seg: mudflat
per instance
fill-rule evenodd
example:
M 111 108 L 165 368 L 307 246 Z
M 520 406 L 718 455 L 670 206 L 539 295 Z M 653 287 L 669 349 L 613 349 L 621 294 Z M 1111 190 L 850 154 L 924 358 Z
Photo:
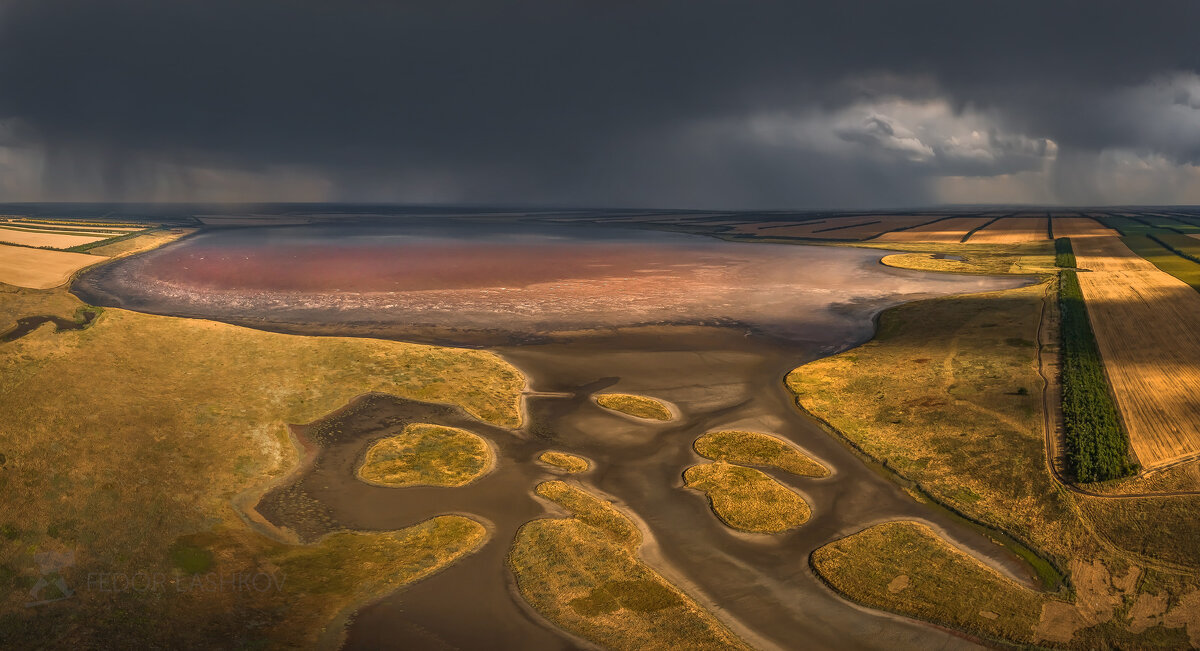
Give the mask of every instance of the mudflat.
M 264 497 L 257 510 L 273 523 L 311 540 L 335 529 L 393 530 L 445 513 L 460 513 L 487 523 L 491 536 L 477 553 L 358 612 L 347 634 L 350 648 L 404 645 L 557 649 L 583 644 L 544 619 L 519 595 L 506 560 L 517 531 L 524 523 L 557 513 L 532 493 L 537 484 L 560 476 L 537 458 L 548 448 L 587 458 L 593 467 L 569 480 L 613 502 L 642 531 L 641 559 L 755 648 L 788 647 L 800 638 L 822 648 L 966 648 L 971 642 L 928 625 L 854 606 L 831 592 L 812 573 L 805 559 L 815 548 L 882 520 L 905 519 L 928 522 L 983 561 L 1017 580 L 1033 584 L 1029 569 L 988 537 L 914 500 L 799 412 L 781 380 L 793 367 L 869 339 L 876 311 L 913 298 L 1012 287 L 1026 282 L 1017 278 L 961 277 L 893 269 L 879 265 L 880 251 L 730 243 L 675 234 L 663 240 L 656 265 L 600 272 L 590 265 L 615 258 L 596 248 L 592 257 L 562 255 L 560 269 L 528 269 L 532 318 L 510 318 L 493 299 L 475 303 L 488 322 L 460 321 L 450 307 L 480 291 L 485 272 L 447 273 L 446 288 L 428 286 L 461 251 L 448 243 L 443 256 L 425 259 L 423 289 L 363 290 L 379 302 L 365 309 L 335 303 L 358 287 L 304 289 L 299 298 L 313 300 L 299 313 L 271 309 L 278 288 L 231 286 L 201 269 L 202 281 L 176 275 L 177 293 L 125 292 L 159 282 L 154 253 L 115 263 L 84 277 L 75 290 L 98 302 L 168 313 L 175 309 L 297 333 L 419 339 L 431 333 L 460 344 L 478 345 L 506 328 L 495 351 L 524 373 L 529 383 L 521 428 L 506 429 L 478 421 L 457 408 L 373 393 L 295 432 L 316 450 L 308 469 Z M 713 516 L 706 495 L 684 487 L 683 471 L 705 461 L 692 447 L 697 438 L 719 429 L 770 432 L 802 450 L 831 471 L 827 477 L 806 477 L 766 467 L 763 472 L 811 505 L 811 516 L 803 525 L 772 535 L 738 533 Z M 389 488 L 359 481 L 355 470 L 372 443 L 417 422 L 466 429 L 486 439 L 496 450 L 495 470 L 466 486 Z M 665 422 L 629 418 L 598 406 L 594 395 L 609 392 L 655 396 L 678 408 L 681 417 Z M 691 293 L 707 292 L 694 311 L 625 311 L 631 287 L 657 287 L 664 305 L 688 306 Z M 741 270 L 716 280 L 692 266 L 700 255 Z M 189 243 L 217 246 L 200 236 L 155 252 L 184 260 L 199 254 Z M 285 227 L 254 235 L 263 247 L 290 246 Z M 583 229 L 552 244 L 575 252 L 591 234 Z M 422 293 L 447 292 L 442 311 L 423 309 Z M 768 289 L 731 302 L 748 279 Z M 562 292 L 553 288 L 582 280 L 593 283 L 588 291 Z M 398 256 L 413 245 L 401 231 L 392 239 Z M 663 235 L 633 232 L 621 238 L 656 241 Z M 203 296 L 200 304 L 177 299 L 189 291 Z M 677 258 L 689 271 L 679 272 L 667 262 Z M 708 277 L 706 288 L 686 284 Z M 591 319 L 607 328 L 580 327 Z M 587 259 L 587 270 L 567 263 Z M 623 261 L 620 246 L 606 249 Z M 490 247 L 471 242 L 481 256 Z M 285 259 L 276 251 L 262 259 Z

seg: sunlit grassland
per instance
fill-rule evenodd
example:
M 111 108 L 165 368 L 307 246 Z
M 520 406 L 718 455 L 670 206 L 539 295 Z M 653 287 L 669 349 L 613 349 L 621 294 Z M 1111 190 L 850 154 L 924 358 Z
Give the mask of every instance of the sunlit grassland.
M 366 482 L 392 487 L 419 486 L 434 486 L 453 487 L 466 485 L 488 472 L 495 464 L 495 457 L 487 441 L 473 433 L 457 428 L 421 423 L 407 425 L 399 434 L 380 439 L 372 444 L 358 470 L 358 476 Z
M 1081 530 L 1071 525 L 1070 503 L 1044 470 L 1044 445 L 1040 407 L 1041 379 L 1037 372 L 1035 354 L 1041 303 L 1049 285 L 1045 283 L 1006 291 L 942 298 L 903 305 L 881 313 L 876 338 L 861 347 L 799 367 L 786 378 L 801 407 L 826 421 L 854 445 L 902 477 L 916 483 L 933 498 L 972 518 L 1002 529 L 1061 561 L 1067 557 Z
M 606 501 L 559 480 L 538 484 L 535 493 L 568 511 L 568 517 L 537 519 L 520 527 L 508 558 L 522 596 L 541 614 L 560 627 L 609 649 L 741 649 L 748 648 L 714 617 L 637 557 L 643 538 L 635 524 Z
M 1041 625 L 1058 642 L 1088 649 L 1106 641 L 1126 646 L 1178 646 L 1187 633 L 1200 642 L 1200 531 L 1193 524 L 1200 502 L 1195 496 L 1111 500 L 1072 494 L 1054 481 L 1047 470 L 1035 346 L 1042 306 L 1052 282 L 1013 290 L 926 300 L 893 308 L 881 314 L 876 338 L 865 345 L 798 368 L 786 379 L 802 407 L 824 421 L 849 443 L 937 501 L 973 520 L 1010 534 L 1052 561 L 1071 581 Z M 983 623 L 962 610 L 980 590 L 962 571 L 938 571 L 942 592 L 960 598 L 935 607 L 936 612 L 888 591 L 871 590 L 879 607 L 979 632 Z M 871 553 L 889 560 L 894 570 L 907 550 L 904 536 L 872 542 Z M 871 564 L 840 566 L 847 592 L 870 581 Z M 1018 641 L 1028 639 L 994 628 L 993 634 Z M 1012 601 L 1011 595 L 996 595 L 1001 604 Z
M 1047 241 L 1013 244 L 978 245 L 964 244 L 900 242 L 877 243 L 873 242 L 855 243 L 857 247 L 907 252 L 911 255 L 886 256 L 884 263 L 892 266 L 929 271 L 982 274 L 1040 274 L 1054 272 L 1054 251 L 1052 242 Z M 961 257 L 962 261 L 932 257 L 942 255 Z
M 819 548 L 812 554 L 811 563 L 819 576 L 839 592 L 864 605 L 912 614 L 927 620 L 960 629 L 1014 641 L 1031 642 L 1045 596 L 1019 584 L 946 543 L 925 525 L 913 522 L 891 522 L 872 527 Z M 954 589 L 946 589 L 950 577 Z
M 764 433 L 738 430 L 724 430 L 704 434 L 694 442 L 693 446 L 697 453 L 711 460 L 751 466 L 772 467 L 801 476 L 823 477 L 829 475 L 829 470 L 801 451 L 778 438 Z
M 327 539 L 316 546 L 282 545 L 251 530 L 230 501 L 236 496 L 287 474 L 298 460 L 285 426 L 318 419 L 364 393 L 376 391 L 417 399 L 458 404 L 479 418 L 505 427 L 518 425 L 522 375 L 491 353 L 356 338 L 302 337 L 263 332 L 219 323 L 107 310 L 87 329 L 55 333 L 50 325 L 0 347 L 0 453 L 4 461 L 0 476 L 0 583 L 0 631 L 27 641 L 63 638 L 89 644 L 169 646 L 211 638 L 223 644 L 269 637 L 306 645 L 325 625 L 324 614 L 349 607 L 367 588 L 387 591 L 474 547 L 483 535 L 481 526 L 461 519 L 437 520 L 418 529 Z M 301 578 L 276 592 L 250 597 L 238 591 L 105 591 L 86 587 L 89 574 L 159 574 L 176 578 L 193 569 L 193 559 L 211 556 L 210 573 L 257 567 L 272 572 L 293 562 L 290 575 Z M 37 608 L 22 608 L 38 575 L 33 555 L 42 551 L 74 552 L 74 563 L 62 573 L 77 594 L 71 599 Z M 72 314 L 82 304 L 60 290 L 33 293 L 5 287 L 0 299 L 5 319 L 32 314 Z M 316 577 L 325 565 L 335 576 Z M 180 557 L 180 545 L 196 548 Z
M 712 510 L 723 523 L 732 528 L 752 533 L 778 533 L 806 523 L 811 515 L 811 509 L 801 496 L 759 470 L 722 462 L 694 465 L 684 472 L 685 486 L 703 492 L 708 496 Z
M 556 451 L 547 451 L 538 456 L 538 460 L 545 464 L 555 467 L 568 473 L 578 473 L 587 471 L 590 467 L 590 463 L 587 459 L 568 453 Z
M 610 393 L 597 395 L 596 403 L 605 408 L 639 418 L 661 421 L 667 421 L 673 418 L 671 411 L 660 401 L 649 397 L 630 394 Z

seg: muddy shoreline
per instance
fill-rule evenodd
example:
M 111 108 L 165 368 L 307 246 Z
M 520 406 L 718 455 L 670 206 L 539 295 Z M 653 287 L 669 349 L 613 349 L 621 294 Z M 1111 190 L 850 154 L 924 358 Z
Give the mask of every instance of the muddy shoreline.
M 305 540 L 335 529 L 387 530 L 404 527 L 441 513 L 460 513 L 487 521 L 493 533 L 483 549 L 442 572 L 359 610 L 347 632 L 347 648 L 504 648 L 558 649 L 580 647 L 580 642 L 545 624 L 520 598 L 504 560 L 517 527 L 548 512 L 531 491 L 538 482 L 561 476 L 535 460 L 547 448 L 566 451 L 592 459 L 593 469 L 567 479 L 610 496 L 646 528 L 649 542 L 640 552 L 648 562 L 761 647 L 792 648 L 798 638 L 811 648 L 927 648 L 931 645 L 972 646 L 968 640 L 933 626 L 851 605 L 828 589 L 807 566 L 812 549 L 887 519 L 915 519 L 929 523 L 964 548 L 1027 585 L 1037 583 L 1030 569 L 1000 545 L 951 517 L 915 501 L 797 410 L 781 379 L 792 368 L 820 355 L 721 328 L 658 328 L 632 334 L 577 337 L 569 342 L 496 349 L 526 374 L 532 392 L 526 398 L 527 423 L 517 431 L 483 424 L 455 407 L 369 394 L 328 418 L 297 429 L 320 449 L 311 467 L 291 483 L 268 493 L 257 508 L 270 522 L 297 530 Z M 811 521 L 792 531 L 776 536 L 737 534 L 713 516 L 703 495 L 683 487 L 682 471 L 701 460 L 690 444 L 707 430 L 736 427 L 769 432 L 785 437 L 831 468 L 829 478 L 805 478 L 769 471 L 773 477 L 801 493 L 814 509 Z M 495 471 L 467 487 L 389 489 L 355 480 L 356 463 L 373 440 L 396 432 L 409 422 L 430 422 L 469 429 L 492 441 L 499 455 Z M 666 423 L 636 422 L 596 406 L 590 396 L 600 390 L 619 390 L 661 397 L 678 405 L 684 418 Z
M 807 362 L 865 342 L 873 336 L 875 315 L 887 307 L 927 297 L 1019 286 L 1025 279 L 950 276 L 891 269 L 877 263 L 884 252 L 826 248 L 814 259 L 839 261 L 833 281 L 814 274 L 823 294 L 800 304 L 784 331 L 753 317 L 781 313 L 778 305 L 740 321 L 721 317 L 615 321 L 597 329 L 575 327 L 574 321 L 513 330 L 444 321 L 416 327 L 403 311 L 377 320 L 329 309 L 308 320 L 256 313 L 253 303 L 229 308 L 214 300 L 195 312 L 168 301 L 129 300 L 121 290 L 136 283 L 137 264 L 106 265 L 80 276 L 72 290 L 90 303 L 177 316 L 206 318 L 297 335 L 369 337 L 492 349 L 526 375 L 523 427 L 511 431 L 480 422 L 456 407 L 371 394 L 314 423 L 294 427 L 296 435 L 315 446 L 310 466 L 265 494 L 256 508 L 265 519 L 307 541 L 338 528 L 381 531 L 403 528 L 439 514 L 460 513 L 487 523 L 491 536 L 481 549 L 437 574 L 359 609 L 347 630 L 348 648 L 562 649 L 588 645 L 543 621 L 520 597 L 505 560 L 518 527 L 534 518 L 554 516 L 531 492 L 537 483 L 562 476 L 535 459 L 550 448 L 591 459 L 592 469 L 566 479 L 610 497 L 645 529 L 644 559 L 755 645 L 767 648 L 912 649 L 973 647 L 972 641 L 934 626 L 857 606 L 832 593 L 812 572 L 807 559 L 816 547 L 885 520 L 919 519 L 946 533 L 953 542 L 1025 584 L 1037 585 L 1031 569 L 1006 549 L 947 514 L 917 502 L 798 409 L 782 381 L 787 372 Z M 768 474 L 805 496 L 813 517 L 799 528 L 773 536 L 736 533 L 713 515 L 703 494 L 683 487 L 682 471 L 701 460 L 691 443 L 707 431 L 730 428 L 758 430 L 787 438 L 833 471 L 829 478 L 805 478 L 768 470 Z M 415 421 L 465 428 L 489 440 L 498 454 L 495 470 L 472 484 L 457 488 L 386 488 L 356 480 L 356 464 L 371 443 Z M 602 390 L 650 395 L 678 406 L 681 418 L 663 424 L 625 418 L 595 405 L 591 395 Z M 889 281 L 898 289 L 889 294 L 878 289 Z

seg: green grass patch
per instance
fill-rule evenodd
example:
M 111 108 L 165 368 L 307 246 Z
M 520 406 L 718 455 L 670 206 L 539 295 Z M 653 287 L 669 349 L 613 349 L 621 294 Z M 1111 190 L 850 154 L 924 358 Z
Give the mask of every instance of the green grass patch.
M 359 478 L 367 482 L 391 487 L 422 486 L 438 486 L 451 487 L 467 485 L 487 473 L 494 466 L 495 458 L 488 443 L 476 434 L 457 428 L 417 423 L 407 425 L 401 433 L 378 440 L 369 448 L 358 471 Z
M 1087 310 L 1075 270 L 1064 270 L 1062 274 L 1059 287 L 1062 357 L 1061 373 L 1063 390 L 1062 402 L 1067 460 L 1070 470 L 1080 482 L 1092 482 L 1109 480 L 1137 473 L 1137 464 L 1130 458 L 1128 436 L 1121 426 L 1117 409 L 1104 374 L 1102 360 L 1088 319 Z
M 711 460 L 753 466 L 774 467 L 797 475 L 818 477 L 829 476 L 829 470 L 798 449 L 777 437 L 757 432 L 734 430 L 726 430 L 706 433 L 695 441 L 693 446 L 697 453 Z
M 1068 237 L 1054 239 L 1055 253 L 1055 265 L 1060 268 L 1067 268 L 1071 269 L 1076 268 L 1076 261 L 1072 245 Z
M 1200 265 L 1190 259 L 1180 255 L 1165 246 L 1160 239 L 1173 236 L 1188 239 L 1192 238 L 1175 234 L 1168 234 L 1160 233 L 1153 237 L 1145 234 L 1135 234 L 1122 237 L 1122 242 L 1135 253 L 1150 262 L 1163 271 L 1186 283 L 1194 289 L 1200 292 Z

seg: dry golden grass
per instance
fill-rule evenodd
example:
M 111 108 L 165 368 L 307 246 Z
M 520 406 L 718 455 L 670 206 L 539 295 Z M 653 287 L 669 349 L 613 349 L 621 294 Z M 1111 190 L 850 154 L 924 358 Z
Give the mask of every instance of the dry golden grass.
M 1092 237 L 1073 240 L 1077 266 L 1090 271 L 1077 274 L 1107 374 L 1137 458 L 1146 469 L 1153 469 L 1200 453 L 1200 372 L 1200 341 L 1195 328 L 1200 322 L 1200 293 L 1132 252 L 1118 238 Z
M 636 525 L 607 502 L 558 480 L 539 484 L 535 492 L 571 513 L 569 517 L 538 519 L 523 525 L 518 532 L 507 560 L 514 573 L 520 593 L 538 612 L 556 625 L 608 649 L 747 649 L 746 645 L 702 607 L 638 558 L 642 537 Z
M 390 487 L 427 486 L 457 487 L 471 483 L 491 470 L 495 463 L 495 457 L 487 441 L 472 432 L 457 428 L 421 423 L 407 425 L 401 433 L 381 439 L 372 444 L 358 470 L 358 477 L 366 482 Z
M 1044 217 L 1012 217 L 1000 219 L 983 229 L 973 234 L 967 241 L 971 244 L 1011 244 L 1044 240 L 1048 240 L 1047 221 Z
M 538 460 L 543 463 L 560 469 L 568 473 L 579 473 L 587 471 L 590 467 L 589 461 L 579 456 L 563 452 L 553 451 L 547 451 L 538 456 Z
M 1036 344 L 1041 307 L 1047 283 L 1007 291 L 942 298 L 903 305 L 881 313 L 876 338 L 860 347 L 801 366 L 786 377 L 788 386 L 797 395 L 800 406 L 831 424 L 860 449 L 906 479 L 919 483 L 935 499 L 970 517 L 1009 532 L 1054 558 L 1067 559 L 1083 530 L 1071 515 L 1071 505 L 1044 470 L 1044 440 L 1040 402 L 1041 380 L 1036 367 Z
M 801 476 L 824 477 L 830 474 L 828 469 L 789 443 L 777 437 L 763 433 L 737 430 L 724 430 L 704 434 L 694 442 L 693 446 L 697 453 L 712 460 L 751 466 L 772 467 Z
M 818 575 L 837 591 L 858 603 L 997 638 L 1026 643 L 1034 641 L 1034 630 L 1039 621 L 1045 596 L 1021 585 L 947 543 L 926 525 L 914 522 L 890 522 L 881 524 L 828 544 L 812 552 L 811 563 Z M 954 577 L 954 589 L 947 589 L 947 577 Z
M 0 493 L 0 570 L 25 590 L 0 590 L 0 613 L 26 613 L 18 622 L 0 618 L 0 632 L 20 631 L 25 639 L 60 639 L 62 611 L 29 612 L 21 606 L 37 573 L 30 550 L 75 551 L 76 564 L 65 574 L 70 585 L 86 585 L 88 573 L 180 573 L 169 552 L 184 541 L 212 559 L 212 571 L 283 567 L 285 558 L 298 557 L 289 574 L 311 576 L 247 603 L 245 592 L 109 592 L 81 590 L 71 604 L 71 640 L 79 646 L 173 646 L 266 636 L 284 646 L 303 646 L 327 624 L 324 608 L 342 609 L 363 595 L 364 586 L 388 587 L 424 574 L 475 545 L 481 536 L 478 524 L 449 520 L 453 527 L 419 545 L 404 532 L 389 543 L 388 533 L 366 534 L 309 547 L 279 546 L 249 529 L 230 500 L 292 470 L 297 459 L 285 425 L 314 421 L 366 392 L 379 391 L 417 399 L 461 404 L 471 414 L 500 425 L 516 426 L 524 380 L 518 372 L 494 354 L 357 338 L 288 336 L 211 322 L 146 315 L 108 308 L 88 329 L 56 333 L 46 327 L 0 347 L 0 450 L 4 455 Z M 63 291 L 14 290 L 0 295 L 9 317 L 62 312 L 82 305 Z M 411 572 L 392 564 L 409 563 Z
M 53 316 L 65 319 L 71 319 L 83 305 L 79 300 L 64 291 L 31 289 L 0 283 L 0 333 L 4 333 L 16 326 L 19 318 L 29 316 Z
M 811 515 L 811 509 L 800 495 L 758 470 L 722 462 L 694 465 L 683 472 L 686 486 L 707 494 L 712 509 L 721 521 L 732 528 L 753 533 L 778 533 L 806 523 Z
M 111 257 L 122 257 L 153 249 L 192 233 L 196 229 L 172 229 L 153 231 L 131 238 L 118 241 L 108 244 L 104 244 L 88 250 L 87 254 Z
M 67 282 L 76 271 L 100 261 L 95 255 L 12 246 L 0 245 L 0 283 L 35 289 L 46 289 L 56 287 Z
M 977 245 L 933 243 L 907 243 L 901 242 L 883 243 L 869 242 L 853 245 L 857 247 L 909 251 L 913 253 L 886 255 L 881 262 L 889 266 L 929 271 L 981 274 L 1042 274 L 1055 272 L 1053 243 L 1048 241 L 1003 245 Z M 937 255 L 960 257 L 964 260 L 953 260 Z
M 43 232 L 28 230 L 22 230 L 0 227 L 0 243 L 15 244 L 32 247 L 50 247 L 60 249 L 65 249 L 106 239 L 112 236 L 90 236 L 62 233 Z
M 876 338 L 866 345 L 798 368 L 787 380 L 802 406 L 824 420 L 864 453 L 915 485 L 925 494 L 971 518 L 998 528 L 1031 546 L 1069 576 L 1075 597 L 1071 604 L 1056 596 L 1045 601 L 1035 636 L 1073 648 L 1177 648 L 1200 641 L 1200 526 L 1196 526 L 1200 499 L 1194 496 L 1110 499 L 1072 494 L 1055 483 L 1046 469 L 1035 345 L 1043 285 L 980 295 L 947 297 L 904 305 L 882 313 Z M 940 595 L 955 597 L 931 612 L 920 603 L 903 607 L 884 589 L 903 572 L 896 566 L 880 575 L 871 558 L 925 553 L 881 541 L 857 547 L 867 560 L 841 564 L 847 594 L 855 584 L 882 599 L 877 606 L 975 630 L 977 611 L 955 613 L 981 590 L 966 574 L 953 570 L 936 572 Z M 1026 557 L 1048 584 L 1055 578 L 1054 568 L 1009 543 L 1009 547 Z M 1002 261 L 980 258 L 985 267 Z
M 1073 238 L 1096 237 L 1110 236 L 1114 237 L 1119 236 L 1118 232 L 1103 225 L 1093 218 L 1087 217 L 1054 217 L 1053 222 L 1054 234 L 1056 238 L 1066 237 Z
M 673 414 L 665 404 L 658 400 L 649 397 L 631 394 L 610 393 L 606 394 L 600 394 L 595 397 L 597 404 L 605 408 L 639 418 L 658 421 L 668 421 L 674 418 Z
M 959 243 L 967 232 L 986 223 L 991 218 L 977 217 L 959 217 L 917 226 L 906 230 L 886 233 L 879 236 L 875 241 L 884 242 L 922 242 Z
M 129 234 L 124 231 L 116 231 L 99 228 L 91 228 L 52 226 L 7 222 L 0 224 L 0 230 L 15 230 L 36 233 L 46 233 L 94 237 L 104 239 Z

